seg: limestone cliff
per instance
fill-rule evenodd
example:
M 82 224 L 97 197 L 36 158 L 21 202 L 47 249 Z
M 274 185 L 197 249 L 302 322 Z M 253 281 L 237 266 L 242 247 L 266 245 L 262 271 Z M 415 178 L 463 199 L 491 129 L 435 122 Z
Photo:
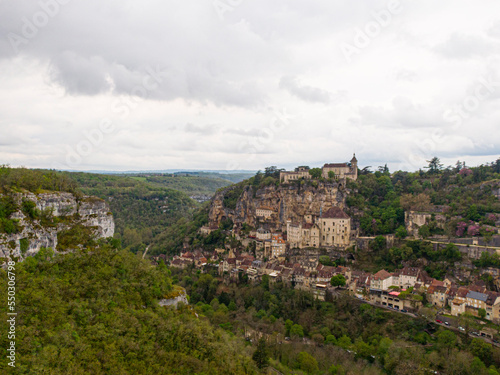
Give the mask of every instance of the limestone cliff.
M 211 227 L 218 226 L 222 220 L 230 218 L 237 225 L 245 222 L 254 228 L 259 225 L 256 213 L 256 208 L 267 207 L 275 211 L 269 220 L 264 220 L 272 227 L 278 229 L 285 225 L 288 218 L 295 222 L 302 222 L 304 215 L 319 215 L 322 210 L 326 210 L 332 206 L 345 207 L 345 198 L 346 194 L 342 187 L 336 183 L 326 182 L 319 182 L 315 183 L 307 182 L 303 185 L 295 184 L 281 184 L 277 186 L 273 184 L 259 189 L 249 186 L 234 185 L 218 192 L 212 199 L 209 214 L 209 223 Z M 234 209 L 228 208 L 223 199 L 231 190 L 236 191 L 242 190 Z
M 38 194 L 25 192 L 13 194 L 18 209 L 9 217 L 17 222 L 17 232 L 9 234 L 0 233 L 0 256 L 2 264 L 8 258 L 14 258 L 22 260 L 37 253 L 43 247 L 50 247 L 58 251 L 58 236 L 61 232 L 70 230 L 78 225 L 89 229 L 89 233 L 95 238 L 112 237 L 114 233 L 114 221 L 108 205 L 105 201 L 94 197 L 77 198 L 72 193 L 58 192 L 46 192 Z M 31 217 L 21 208 L 28 202 L 32 202 L 33 212 L 37 212 L 37 216 Z

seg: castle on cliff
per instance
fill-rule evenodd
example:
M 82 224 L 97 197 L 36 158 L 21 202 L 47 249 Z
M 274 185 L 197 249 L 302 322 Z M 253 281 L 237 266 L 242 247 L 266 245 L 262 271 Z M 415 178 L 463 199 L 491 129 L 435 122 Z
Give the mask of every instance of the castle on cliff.
M 354 154 L 349 164 L 347 163 L 329 163 L 325 164 L 322 168 L 322 178 L 329 178 L 333 174 L 336 178 L 345 179 L 347 178 L 355 180 L 357 179 L 357 174 L 358 170 L 357 165 L 357 160 Z M 286 171 L 280 172 L 280 182 L 285 183 L 302 179 L 311 179 L 311 176 L 309 172 L 309 167 L 302 166 L 296 168 L 295 171 Z

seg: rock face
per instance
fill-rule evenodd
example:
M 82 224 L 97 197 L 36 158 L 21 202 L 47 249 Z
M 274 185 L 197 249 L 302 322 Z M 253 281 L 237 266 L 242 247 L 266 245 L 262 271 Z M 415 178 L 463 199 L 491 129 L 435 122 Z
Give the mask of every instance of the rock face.
M 16 193 L 15 198 L 19 210 L 13 213 L 9 218 L 18 220 L 20 231 L 14 234 L 0 233 L 0 256 L 2 264 L 8 258 L 15 258 L 22 260 L 37 253 L 43 247 L 50 247 L 57 251 L 58 235 L 61 231 L 70 229 L 77 225 L 81 225 L 91 228 L 94 236 L 98 238 L 113 237 L 115 225 L 108 204 L 103 200 L 93 197 L 84 197 L 79 199 L 70 193 L 60 192 L 50 192 L 37 194 L 27 193 Z M 41 220 L 31 219 L 26 216 L 20 208 L 23 201 L 35 202 L 36 210 L 56 219 L 51 225 L 44 225 Z
M 304 185 L 290 184 L 271 185 L 257 190 L 251 186 L 245 186 L 236 203 L 235 209 L 231 209 L 224 206 L 224 196 L 230 189 L 238 189 L 238 185 L 230 187 L 219 192 L 213 197 L 209 213 L 209 223 L 211 227 L 217 227 L 224 219 L 231 219 L 236 225 L 246 223 L 254 228 L 262 223 L 256 216 L 256 208 L 266 207 L 273 210 L 272 218 L 265 221 L 273 229 L 281 229 L 289 218 L 293 222 L 302 222 L 305 215 L 319 215 L 321 211 L 325 211 L 329 208 L 335 206 L 344 208 L 346 193 L 337 183 L 318 182 L 316 187 L 310 183 Z
M 158 302 L 160 306 L 172 306 L 177 309 L 177 305 L 182 302 L 183 304 L 187 305 L 189 304 L 185 290 L 183 290 L 179 295 L 173 298 L 165 299 L 163 299 Z

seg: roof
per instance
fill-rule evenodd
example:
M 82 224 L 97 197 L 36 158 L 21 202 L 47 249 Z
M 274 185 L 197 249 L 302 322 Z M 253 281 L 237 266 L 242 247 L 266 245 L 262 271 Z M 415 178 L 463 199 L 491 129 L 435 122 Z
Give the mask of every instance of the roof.
M 373 275 L 373 279 L 378 280 L 384 280 L 392 276 L 390 273 L 384 270 L 380 270 L 380 271 Z
M 419 268 L 411 267 L 404 267 L 404 268 L 396 270 L 393 275 L 396 276 L 408 276 L 417 277 L 419 274 L 421 270 Z
M 348 168 L 348 167 L 347 163 L 327 163 L 329 164 L 324 164 L 324 168 L 340 168 L 345 167 L 343 168 Z
M 488 295 L 486 294 L 473 291 L 469 291 L 469 292 L 466 297 L 469 298 L 483 301 L 484 303 L 488 299 Z
M 436 279 L 433 279 L 431 285 L 436 286 L 444 286 L 444 282 Z
M 349 219 L 349 217 L 341 208 L 337 207 L 332 207 L 322 214 L 321 218 L 325 218 L 344 219 Z

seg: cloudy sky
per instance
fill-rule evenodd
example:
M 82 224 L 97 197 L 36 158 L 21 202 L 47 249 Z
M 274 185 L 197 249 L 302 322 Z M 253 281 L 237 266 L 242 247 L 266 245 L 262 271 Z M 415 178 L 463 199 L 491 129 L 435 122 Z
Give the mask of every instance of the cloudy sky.
M 260 169 L 271 164 L 286 167 L 348 161 L 355 152 L 361 166 L 388 164 L 391 169 L 415 170 L 424 165 L 426 160 L 437 154 L 447 166 L 459 159 L 475 165 L 496 160 L 500 155 L 500 2 L 496 0 L 472 1 L 452 0 L 359 0 L 355 1 L 317 0 L 191 0 L 146 1 L 111 0 L 0 0 L 0 162 L 16 166 L 86 170 L 211 169 Z

